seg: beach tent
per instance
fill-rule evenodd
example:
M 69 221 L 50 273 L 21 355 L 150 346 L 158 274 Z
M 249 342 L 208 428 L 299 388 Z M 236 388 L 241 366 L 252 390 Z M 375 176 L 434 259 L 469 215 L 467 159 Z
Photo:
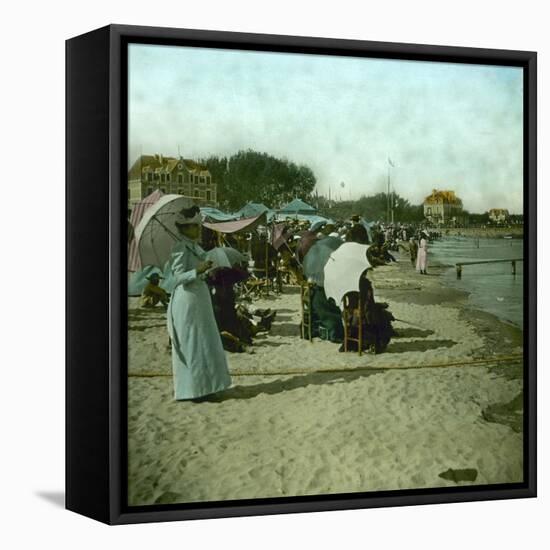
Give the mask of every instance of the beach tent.
M 279 214 L 285 216 L 294 216 L 300 214 L 311 215 L 315 215 L 317 211 L 314 207 L 306 203 L 300 199 L 296 198 L 279 210 Z
M 203 221 L 212 223 L 236 220 L 240 217 L 236 214 L 227 214 L 216 208 L 210 207 L 201 207 L 200 210 Z
M 156 203 L 164 194 L 161 190 L 156 190 L 144 198 L 134 206 L 130 218 L 130 223 L 134 231 L 134 235 L 129 244 L 128 253 L 128 271 L 135 272 L 140 271 L 142 267 L 137 244 L 135 237 L 135 229 L 139 224 L 146 210 Z

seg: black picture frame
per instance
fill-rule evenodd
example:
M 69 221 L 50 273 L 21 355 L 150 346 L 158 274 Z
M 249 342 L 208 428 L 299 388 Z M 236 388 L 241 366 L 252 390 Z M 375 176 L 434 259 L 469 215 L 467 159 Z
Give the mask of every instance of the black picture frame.
M 533 497 L 536 493 L 536 218 L 537 55 L 533 52 L 393 43 L 118 25 L 111 25 L 66 41 L 66 508 L 109 524 L 115 524 L 240 516 Z M 126 53 L 128 43 L 165 44 L 250 50 L 383 58 L 518 66 L 524 70 L 524 191 L 525 245 L 524 356 L 524 482 L 519 484 L 390 491 L 365 494 L 354 494 L 132 507 L 126 505 L 127 400 L 126 395 L 126 256 L 127 100 Z

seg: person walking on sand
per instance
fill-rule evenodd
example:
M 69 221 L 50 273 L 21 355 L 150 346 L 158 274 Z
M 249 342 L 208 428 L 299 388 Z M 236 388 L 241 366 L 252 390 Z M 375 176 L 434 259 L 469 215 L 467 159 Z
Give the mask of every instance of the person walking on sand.
M 168 331 L 171 339 L 174 392 L 175 400 L 199 400 L 204 397 L 224 390 L 231 386 L 231 379 L 221 338 L 218 330 L 208 287 L 204 279 L 206 273 L 212 266 L 212 261 L 205 261 L 205 252 L 196 241 L 200 238 L 201 218 L 199 207 L 194 206 L 179 212 L 176 224 L 182 240 L 175 245 L 170 258 L 170 265 L 175 281 L 175 287 L 168 307 L 167 316 Z
M 418 249 L 418 245 L 417 242 L 414 237 L 411 237 L 409 241 L 409 250 L 411 263 L 413 268 L 415 268 L 417 260 Z
M 423 232 L 420 237 L 418 248 L 416 266 L 416 270 L 420 272 L 420 274 L 427 274 L 427 255 L 428 249 L 427 244 L 427 240 Z

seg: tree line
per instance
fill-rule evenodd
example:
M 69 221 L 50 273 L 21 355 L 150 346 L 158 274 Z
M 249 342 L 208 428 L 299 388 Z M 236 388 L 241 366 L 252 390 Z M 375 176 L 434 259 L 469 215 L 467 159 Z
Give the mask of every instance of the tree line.
M 333 219 L 348 219 L 353 215 L 359 215 L 369 221 L 386 221 L 388 212 L 388 194 L 382 192 L 367 196 L 362 196 L 357 200 L 330 202 L 324 197 L 318 197 L 317 202 L 319 211 L 325 215 Z M 420 222 L 424 219 L 423 206 L 411 204 L 408 200 L 395 193 L 390 196 L 390 200 L 393 201 L 393 217 L 396 222 L 404 222 L 409 223 L 416 222 Z
M 221 208 L 227 210 L 237 210 L 249 201 L 262 203 L 271 208 L 278 208 L 296 198 L 309 201 L 317 180 L 312 170 L 304 165 L 299 165 L 286 159 L 277 158 L 266 153 L 257 152 L 252 150 L 238 152 L 228 157 L 222 156 L 212 156 L 199 160 L 206 165 L 212 176 L 213 181 L 218 184 L 218 195 Z

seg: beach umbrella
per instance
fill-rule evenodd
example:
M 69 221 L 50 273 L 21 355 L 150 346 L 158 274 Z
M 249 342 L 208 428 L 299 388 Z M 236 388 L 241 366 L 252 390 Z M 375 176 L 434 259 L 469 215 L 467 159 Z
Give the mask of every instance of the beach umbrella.
M 313 245 L 318 239 L 316 233 L 308 231 L 302 231 L 297 234 L 301 237 L 296 248 L 296 256 L 299 262 L 302 262 L 308 252 Z
M 310 231 L 315 232 L 316 232 L 328 223 L 328 221 L 327 220 L 319 219 L 321 220 L 314 221 L 311 225 L 309 229 Z
M 372 267 L 367 258 L 366 253 L 369 246 L 352 242 L 342 243 L 340 247 L 330 254 L 329 258 L 324 268 L 324 287 L 327 298 L 333 298 L 336 304 L 342 309 L 342 301 L 345 294 L 354 291 L 359 292 L 359 283 L 362 273 L 367 269 Z
M 309 250 L 304 259 L 303 264 L 303 270 L 304 274 L 308 280 L 320 286 L 324 286 L 324 269 L 330 255 L 344 243 L 340 238 L 332 237 L 326 237 L 315 242 Z
M 230 247 L 217 247 L 210 250 L 206 253 L 206 260 L 209 260 L 213 262 L 213 269 L 218 268 L 229 268 L 247 262 L 247 258 L 242 253 L 235 249 Z
M 191 207 L 194 203 L 191 198 L 173 194 L 163 196 L 145 211 L 141 220 L 135 229 L 135 237 L 142 265 L 154 265 L 162 269 L 169 258 L 174 244 L 180 240 L 178 231 L 175 222 L 178 214 L 182 209 Z
M 292 236 L 292 232 L 288 230 L 288 229 L 285 223 L 273 224 L 271 235 L 271 244 L 277 251 L 282 245 L 287 244 L 288 239 Z

